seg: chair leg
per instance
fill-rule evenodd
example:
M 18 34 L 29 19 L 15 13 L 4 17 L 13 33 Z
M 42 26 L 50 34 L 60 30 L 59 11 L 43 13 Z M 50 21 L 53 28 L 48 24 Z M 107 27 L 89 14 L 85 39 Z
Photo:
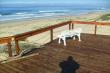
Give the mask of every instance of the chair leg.
M 81 38 L 80 33 L 76 36 L 78 36 L 79 41 L 81 41 Z
M 75 36 L 73 36 L 73 40 L 75 40 Z
M 58 41 L 59 45 L 61 42 L 61 38 L 59 38 Z
M 64 45 L 65 47 L 66 45 L 66 37 L 64 37 L 62 38 Z

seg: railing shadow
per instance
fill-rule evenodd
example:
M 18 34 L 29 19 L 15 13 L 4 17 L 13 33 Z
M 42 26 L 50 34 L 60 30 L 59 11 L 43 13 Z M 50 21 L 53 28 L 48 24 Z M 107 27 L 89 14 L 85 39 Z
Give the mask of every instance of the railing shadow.
M 61 73 L 76 73 L 76 70 L 79 69 L 80 65 L 74 60 L 72 56 L 69 56 L 67 59 L 67 60 L 60 62 L 60 64 L 59 65 L 61 69 Z

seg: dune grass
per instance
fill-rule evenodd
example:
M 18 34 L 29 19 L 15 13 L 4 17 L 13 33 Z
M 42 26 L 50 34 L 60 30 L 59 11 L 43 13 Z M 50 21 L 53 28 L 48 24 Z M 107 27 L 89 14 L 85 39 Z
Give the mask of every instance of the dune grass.
M 25 41 L 21 41 L 19 42 L 22 54 L 22 55 L 28 52 L 29 52 L 34 49 L 35 50 L 41 48 L 39 47 L 43 47 L 41 45 L 36 43 L 37 44 L 30 43 Z M 4 61 L 8 59 L 9 58 L 8 53 L 8 49 L 6 48 L 9 48 L 5 45 L 0 45 L 0 61 Z M 13 45 L 12 48 L 13 56 L 16 55 L 15 43 L 13 41 L 12 44 Z M 21 54 L 21 53 L 20 52 L 20 54 Z
M 105 14 L 96 19 L 97 20 L 106 21 L 110 20 L 110 12 L 109 14 Z

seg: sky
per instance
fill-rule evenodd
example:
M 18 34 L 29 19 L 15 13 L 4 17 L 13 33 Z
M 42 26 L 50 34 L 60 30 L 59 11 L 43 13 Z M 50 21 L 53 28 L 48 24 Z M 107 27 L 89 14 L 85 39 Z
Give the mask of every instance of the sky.
M 78 4 L 76 3 L 81 4 L 92 4 L 90 3 L 95 4 L 110 4 L 110 0 L 0 0 L 0 4 L 5 4 L 6 3 L 10 4 L 21 3 L 27 3 L 25 4 L 34 3 L 38 3 L 42 4 L 47 3 L 45 4 L 50 3 L 69 3 Z

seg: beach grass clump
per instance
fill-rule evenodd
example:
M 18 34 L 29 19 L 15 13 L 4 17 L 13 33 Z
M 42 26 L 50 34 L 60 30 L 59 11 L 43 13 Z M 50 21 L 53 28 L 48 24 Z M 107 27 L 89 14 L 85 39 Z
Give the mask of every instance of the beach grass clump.
M 8 49 L 6 45 L 7 44 L 1 44 L 0 47 L 0 61 L 7 60 L 8 58 L 8 50 L 7 52 Z
M 0 34 L 3 34 L 5 32 L 0 32 Z
M 20 41 L 19 44 L 21 51 L 21 52 L 25 50 L 30 50 L 34 48 L 36 49 L 40 48 L 41 45 L 39 44 L 35 44 L 24 41 Z M 15 43 L 13 41 L 12 45 L 13 44 L 12 48 L 13 54 L 14 56 L 16 54 Z
M 107 21 L 105 20 L 110 20 L 110 14 L 104 14 L 106 15 L 102 15 L 98 20 Z
M 37 49 L 41 47 L 41 45 L 39 44 L 35 44 L 29 43 L 25 41 L 20 41 L 19 43 L 21 51 L 23 53 L 22 51 L 26 50 L 27 50 L 27 52 L 25 51 L 25 53 L 29 52 L 30 51 L 34 48 L 35 49 Z M 8 46 L 7 48 L 6 44 L 2 45 L 0 45 L 0 61 L 3 61 L 8 59 L 9 58 L 8 53 Z M 12 48 L 13 56 L 16 55 L 15 43 L 13 41 L 12 44 L 13 45 Z

